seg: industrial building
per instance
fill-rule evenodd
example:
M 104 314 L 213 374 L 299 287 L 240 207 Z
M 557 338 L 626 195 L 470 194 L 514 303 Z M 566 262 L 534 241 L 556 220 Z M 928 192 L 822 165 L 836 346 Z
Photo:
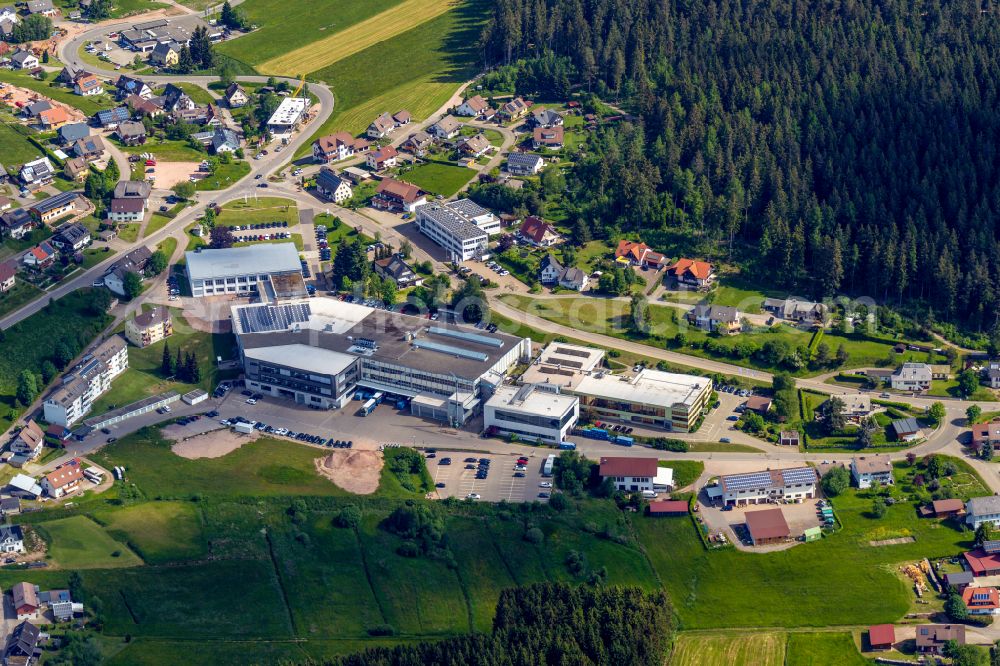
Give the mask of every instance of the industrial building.
M 484 423 L 487 433 L 492 435 L 515 436 L 528 441 L 539 441 L 557 444 L 563 442 L 579 419 L 579 401 L 577 397 L 559 393 L 555 387 L 528 384 L 518 387 L 507 385 L 499 386 L 486 403 L 484 411 Z
M 419 230 L 447 251 L 450 260 L 458 262 L 481 258 L 487 251 L 489 239 L 488 234 L 460 213 L 448 207 L 437 204 L 427 204 L 417 208 L 417 225 Z
M 232 326 L 238 342 L 248 387 L 268 395 L 290 399 L 300 404 L 323 408 L 344 408 L 360 388 L 408 400 L 412 414 L 455 424 L 465 423 L 499 387 L 507 371 L 516 363 L 528 360 L 531 340 L 498 333 L 486 334 L 473 329 L 327 298 L 318 297 L 278 303 L 243 304 L 232 307 Z
M 308 98 L 296 97 L 285 97 L 267 122 L 268 131 L 276 138 L 288 138 L 301 122 L 309 106 Z
M 261 244 L 236 248 L 208 249 L 186 252 L 186 270 L 193 296 L 197 297 L 226 294 L 245 295 L 260 293 L 261 287 L 273 289 L 275 277 L 298 275 L 301 282 L 301 267 L 298 252 L 292 242 L 275 244 Z
M 567 390 L 580 397 L 581 409 L 603 419 L 610 419 L 663 428 L 674 431 L 687 432 L 693 429 L 707 407 L 712 391 L 712 381 L 704 377 L 671 373 L 642 368 L 635 376 L 615 375 L 599 372 L 582 377 L 575 387 Z
M 73 424 L 89 412 L 94 401 L 101 395 L 109 390 L 113 379 L 123 372 L 128 366 L 127 344 L 121 336 L 115 335 L 99 345 L 92 353 L 85 356 L 79 364 L 65 375 L 63 382 L 43 403 L 45 421 L 67 427 Z

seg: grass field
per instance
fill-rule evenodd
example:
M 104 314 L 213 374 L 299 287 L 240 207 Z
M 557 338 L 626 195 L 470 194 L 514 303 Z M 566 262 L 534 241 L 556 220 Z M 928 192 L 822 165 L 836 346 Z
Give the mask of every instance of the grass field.
M 49 544 L 49 552 L 54 563 L 65 569 L 78 569 L 130 567 L 142 564 L 141 559 L 126 546 L 112 538 L 99 524 L 84 516 L 75 516 L 42 523 L 39 527 Z
M 326 82 L 331 86 L 336 99 L 335 109 L 328 121 L 315 129 L 317 136 L 339 130 L 355 133 L 362 131 L 376 116 L 385 111 L 393 113 L 401 109 L 408 109 L 416 120 L 422 120 L 446 102 L 460 85 L 474 74 L 476 58 L 475 46 L 489 6 L 483 0 L 468 0 L 454 9 L 410 30 L 312 73 L 312 78 Z M 296 153 L 296 157 L 307 154 L 311 148 L 305 145 Z M 380 76 L 370 76 L 376 70 Z
M 207 191 L 227 188 L 250 173 L 250 165 L 245 161 L 235 161 L 228 164 L 219 164 L 214 173 L 207 177 L 199 180 L 194 184 L 197 191 Z
M 456 166 L 434 162 L 428 162 L 414 167 L 399 175 L 400 180 L 411 183 L 432 194 L 439 194 L 446 197 L 451 197 L 476 175 L 475 171 L 466 167 Z
M 297 225 L 299 221 L 297 207 L 294 201 L 278 197 L 262 197 L 255 199 L 250 199 L 245 202 L 240 200 L 232 201 L 221 206 L 223 213 L 219 216 L 218 223 L 226 225 L 236 225 L 257 224 L 267 222 L 287 222 L 289 227 Z
M 119 541 L 129 544 L 142 558 L 146 563 L 160 563 L 173 560 L 184 560 L 198 557 L 206 553 L 198 507 L 194 503 L 171 502 L 151 502 L 115 510 L 96 511 L 94 518 L 105 526 L 109 534 Z
M 119 226 L 118 231 L 118 237 L 128 243 L 133 243 L 137 241 L 140 230 L 140 223 L 127 223 Z
M 150 137 L 145 144 L 137 146 L 125 146 L 116 144 L 118 148 L 127 154 L 133 154 L 152 153 L 159 161 L 174 162 L 200 162 L 207 157 L 206 153 L 193 148 L 185 141 L 160 139 L 156 137 Z
M 439 16 L 453 8 L 457 0 L 403 0 L 399 4 L 318 40 L 262 62 L 257 68 L 263 74 L 295 75 L 320 70 L 367 48 L 391 39 Z
M 17 280 L 14 287 L 6 292 L 0 293 L 0 318 L 18 309 L 41 295 L 42 291 L 36 287 L 22 280 Z
M 785 652 L 786 634 L 778 632 L 755 632 L 753 633 L 723 633 L 719 634 L 681 633 L 676 640 L 669 662 L 673 666 L 713 666 L 724 664 L 731 666 L 783 666 L 785 662 Z
M 53 81 L 54 74 L 50 76 L 50 80 L 35 80 L 26 70 L 15 70 L 1 69 L 0 74 L 0 81 L 8 83 L 37 92 L 49 98 L 80 110 L 87 116 L 91 116 L 100 110 L 112 107 L 115 102 L 107 93 L 93 96 L 79 96 L 74 94 L 71 89 L 63 86 Z
M 679 460 L 659 461 L 659 467 L 670 467 L 673 471 L 674 486 L 677 490 L 683 488 L 695 482 L 704 471 L 704 463 L 700 461 Z
M 3 147 L 2 152 L 2 157 L 4 165 L 19 165 L 41 156 L 42 152 L 24 136 L 15 130 L 10 123 L 0 121 L 0 143 Z
M 288 12 L 288 4 L 282 0 L 248 0 L 240 5 L 242 10 L 250 21 L 259 25 L 259 29 L 249 34 L 216 46 L 215 50 L 250 65 L 255 66 L 288 53 L 305 49 L 360 22 L 398 5 L 402 0 L 321 0 L 297 6 L 294 12 Z M 310 70 L 297 70 L 287 73 L 292 76 L 306 73 Z
M 788 637 L 786 652 L 785 666 L 864 666 L 870 662 L 859 653 L 851 635 L 847 633 L 790 633 Z

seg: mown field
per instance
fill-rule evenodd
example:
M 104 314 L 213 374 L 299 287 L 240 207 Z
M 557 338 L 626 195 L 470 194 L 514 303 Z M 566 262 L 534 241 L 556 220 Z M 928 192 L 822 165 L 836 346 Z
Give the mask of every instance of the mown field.
M 834 633 L 795 633 L 789 634 L 786 649 L 786 655 L 785 666 L 864 666 L 870 662 L 859 653 L 851 635 L 846 633 Z
M 222 214 L 219 219 L 219 224 L 230 225 L 238 225 L 255 224 L 278 221 L 287 223 L 289 227 L 297 225 L 299 221 L 296 203 L 292 200 L 278 197 L 261 197 L 254 199 L 249 199 L 245 202 L 241 200 L 232 201 L 222 206 Z
M 456 193 L 470 180 L 477 174 L 474 170 L 464 167 L 434 162 L 427 162 L 414 167 L 399 175 L 399 179 L 413 184 L 430 193 L 450 197 Z
M 484 0 L 467 0 L 454 9 L 392 38 L 346 57 L 328 66 L 311 73 L 310 77 L 327 83 L 332 88 L 336 101 L 332 117 L 315 131 L 317 136 L 341 130 L 357 133 L 365 129 L 374 118 L 384 111 L 393 113 L 401 109 L 408 109 L 416 120 L 424 119 L 448 100 L 458 87 L 475 73 L 475 46 L 489 6 Z M 303 146 L 295 156 L 300 157 L 310 152 L 309 146 Z M 378 76 L 371 76 L 371 72 L 378 72 Z
M 10 123 L 0 121 L 0 162 L 9 167 L 25 163 L 41 156 L 42 152 L 24 136 L 15 130 Z
M 677 640 L 669 661 L 672 666 L 715 666 L 723 664 L 730 666 L 783 666 L 785 662 L 786 634 L 779 632 L 754 632 L 752 633 L 722 633 L 718 634 L 690 633 L 681 633 Z

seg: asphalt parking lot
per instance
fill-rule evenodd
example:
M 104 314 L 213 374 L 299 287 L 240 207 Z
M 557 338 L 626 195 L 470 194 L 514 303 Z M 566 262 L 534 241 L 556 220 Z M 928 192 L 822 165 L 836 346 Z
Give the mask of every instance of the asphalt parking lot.
M 462 499 L 473 493 L 479 494 L 481 500 L 494 502 L 504 500 L 510 502 L 547 501 L 547 498 L 538 497 L 540 493 L 550 493 L 552 489 L 539 486 L 543 482 L 551 482 L 551 478 L 542 477 L 542 467 L 550 450 L 518 452 L 507 454 L 477 454 L 437 449 L 436 458 L 427 460 L 429 470 L 436 484 L 443 483 L 445 488 L 436 488 L 440 498 L 451 497 Z M 486 479 L 476 479 L 478 461 L 481 457 L 490 460 L 489 472 Z M 529 459 L 523 477 L 515 477 L 514 465 L 521 454 Z M 451 465 L 440 465 L 441 458 L 452 458 Z

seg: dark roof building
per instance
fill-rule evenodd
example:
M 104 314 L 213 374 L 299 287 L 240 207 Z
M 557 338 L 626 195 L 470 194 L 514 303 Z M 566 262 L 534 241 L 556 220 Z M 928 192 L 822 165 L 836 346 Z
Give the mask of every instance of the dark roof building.
M 776 507 L 762 510 L 750 511 L 745 514 L 746 524 L 752 543 L 757 546 L 787 541 L 790 536 L 790 529 L 780 508 Z
M 942 655 L 945 645 L 950 641 L 954 641 L 960 645 L 964 645 L 966 641 L 965 626 L 958 624 L 951 624 L 947 625 L 919 625 L 916 630 L 916 648 L 919 653 Z

